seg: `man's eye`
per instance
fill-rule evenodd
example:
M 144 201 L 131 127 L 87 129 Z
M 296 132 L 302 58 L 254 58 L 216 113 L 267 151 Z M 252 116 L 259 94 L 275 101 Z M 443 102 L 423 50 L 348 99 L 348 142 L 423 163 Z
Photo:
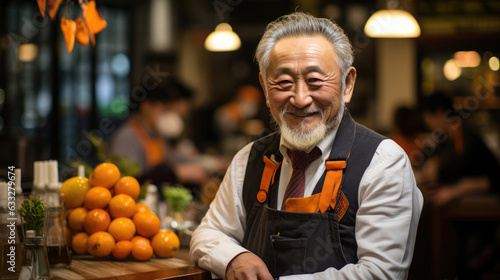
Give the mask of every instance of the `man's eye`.
M 314 83 L 312 84 L 316 83 L 320 83 L 322 81 L 319 79 L 315 78 L 311 78 L 307 80 L 309 84 L 310 83 Z
M 281 80 L 283 81 L 279 81 L 278 84 L 281 86 L 287 86 L 292 84 L 293 83 L 289 80 Z

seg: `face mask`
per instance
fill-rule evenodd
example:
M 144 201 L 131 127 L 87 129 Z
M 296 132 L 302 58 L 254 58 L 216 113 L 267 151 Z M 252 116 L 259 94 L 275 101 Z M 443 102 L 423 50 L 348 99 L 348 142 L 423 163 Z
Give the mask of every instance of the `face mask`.
M 175 113 L 170 112 L 166 112 L 161 115 L 158 119 L 155 124 L 158 132 L 162 137 L 169 139 L 174 139 L 180 136 L 184 129 L 184 125 L 183 121 L 179 115 Z

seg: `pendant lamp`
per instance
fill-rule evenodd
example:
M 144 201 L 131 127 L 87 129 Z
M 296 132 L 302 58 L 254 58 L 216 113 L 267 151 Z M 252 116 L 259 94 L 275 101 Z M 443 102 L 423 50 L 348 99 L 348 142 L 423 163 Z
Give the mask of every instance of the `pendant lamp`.
M 216 26 L 215 31 L 209 34 L 209 35 L 205 41 L 205 48 L 210 51 L 216 52 L 233 51 L 239 49 L 241 45 L 240 37 L 233 31 L 231 26 L 227 23 L 221 23 Z
M 365 34 L 369 37 L 376 38 L 415 38 L 420 36 L 421 32 L 418 22 L 415 19 L 409 12 L 399 9 L 386 9 L 384 10 L 380 10 L 372 14 L 365 25 L 364 30 Z

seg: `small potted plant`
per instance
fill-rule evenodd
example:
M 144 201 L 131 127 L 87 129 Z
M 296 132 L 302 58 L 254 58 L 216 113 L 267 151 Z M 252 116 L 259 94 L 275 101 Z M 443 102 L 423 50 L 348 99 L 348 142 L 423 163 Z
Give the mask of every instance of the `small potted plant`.
M 23 236 L 25 245 L 23 249 L 23 264 L 20 272 L 19 279 L 51 279 L 49 264 L 47 255 L 46 238 L 44 231 L 44 225 L 47 211 L 44 202 L 39 198 L 31 198 L 33 199 L 23 201 L 19 210 L 23 223 Z
M 168 207 L 169 211 L 173 212 L 173 221 L 169 224 L 174 230 L 178 230 L 181 234 L 185 229 L 184 220 L 184 214 L 189 208 L 190 204 L 193 199 L 191 192 L 186 188 L 182 186 L 177 186 L 175 187 L 169 187 L 165 188 L 163 193 Z

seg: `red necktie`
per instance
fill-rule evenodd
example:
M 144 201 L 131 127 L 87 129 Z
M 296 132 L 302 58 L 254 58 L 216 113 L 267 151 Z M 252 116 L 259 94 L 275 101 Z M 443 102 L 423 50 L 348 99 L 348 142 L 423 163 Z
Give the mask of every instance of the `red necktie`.
M 285 203 L 288 198 L 302 197 L 304 196 L 305 180 L 305 170 L 308 165 L 322 154 L 320 149 L 318 147 L 314 147 L 314 149 L 309 153 L 302 151 L 288 149 L 288 154 L 292 162 L 293 172 L 284 195 L 282 206 L 282 210 L 285 210 Z

